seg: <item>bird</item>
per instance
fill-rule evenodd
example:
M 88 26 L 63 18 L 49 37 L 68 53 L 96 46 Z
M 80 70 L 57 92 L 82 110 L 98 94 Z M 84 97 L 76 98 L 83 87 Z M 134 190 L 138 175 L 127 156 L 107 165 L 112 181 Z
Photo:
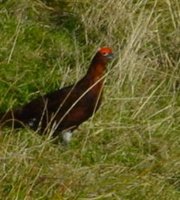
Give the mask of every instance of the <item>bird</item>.
M 102 47 L 98 49 L 98 50 L 92 60 L 86 74 L 78 81 L 73 84 L 37 97 L 24 105 L 20 107 L 9 110 L 9 111 L 0 113 L 0 126 L 13 126 L 14 128 L 18 128 L 26 126 L 35 131 L 41 134 L 47 134 L 49 130 L 53 137 L 61 136 L 63 142 L 67 144 L 71 141 L 72 135 L 74 130 L 78 128 L 80 124 L 81 124 L 90 118 L 97 111 L 100 106 L 102 99 L 103 88 L 106 71 L 107 64 L 114 58 L 113 53 L 111 48 L 107 47 Z

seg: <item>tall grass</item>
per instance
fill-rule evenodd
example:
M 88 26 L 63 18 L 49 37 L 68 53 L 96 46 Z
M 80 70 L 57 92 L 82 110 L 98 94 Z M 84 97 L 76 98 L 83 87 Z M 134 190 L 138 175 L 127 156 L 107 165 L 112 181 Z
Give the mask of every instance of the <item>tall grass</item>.
M 92 57 L 99 46 L 111 46 L 115 54 L 115 59 L 108 67 L 103 102 L 101 108 L 98 113 L 80 127 L 74 134 L 73 140 L 68 148 L 53 144 L 50 138 L 40 136 L 27 129 L 15 130 L 11 128 L 0 129 L 0 178 L 0 199 L 80 199 L 84 200 L 109 199 L 164 199 L 179 199 L 179 178 L 180 168 L 179 164 L 180 92 L 179 28 L 180 8 L 178 0 L 153 1 L 133 0 L 81 1 L 66 2 L 56 1 L 39 1 L 11 0 L 0 4 L 0 37 L 1 41 L 0 54 L 0 109 L 4 111 L 23 104 L 41 94 L 51 91 L 80 79 L 86 71 Z

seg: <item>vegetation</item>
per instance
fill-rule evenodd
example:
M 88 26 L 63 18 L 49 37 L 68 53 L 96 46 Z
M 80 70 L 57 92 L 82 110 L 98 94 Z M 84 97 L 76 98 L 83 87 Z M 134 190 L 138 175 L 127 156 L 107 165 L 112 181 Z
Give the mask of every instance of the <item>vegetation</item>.
M 115 54 L 115 58 L 108 68 L 103 103 L 101 108 L 95 116 L 76 131 L 70 145 L 66 148 L 61 145 L 54 144 L 49 137 L 43 137 L 26 128 L 19 130 L 11 128 L 0 129 L 0 199 L 6 200 L 19 199 L 25 199 L 70 200 L 74 199 L 87 200 L 118 200 L 122 199 L 145 200 L 176 200 L 180 198 L 180 164 L 179 160 L 180 126 L 180 62 L 179 58 L 180 34 L 180 6 L 178 0 L 153 1 L 135 0 L 96 0 L 78 1 L 8 0 L 0 2 L 0 110 L 4 111 L 16 106 L 20 106 L 39 95 L 66 85 L 79 79 L 86 71 L 92 57 L 99 46 L 111 46 Z

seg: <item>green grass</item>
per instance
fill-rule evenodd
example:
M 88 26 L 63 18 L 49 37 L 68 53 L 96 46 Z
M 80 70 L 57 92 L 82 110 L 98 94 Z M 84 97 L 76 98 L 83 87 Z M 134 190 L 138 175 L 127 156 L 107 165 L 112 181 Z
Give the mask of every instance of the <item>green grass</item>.
M 92 57 L 99 46 L 111 46 L 115 54 L 115 60 L 108 66 L 103 103 L 97 114 L 81 126 L 74 133 L 73 139 L 68 148 L 53 143 L 50 138 L 42 137 L 27 129 L 15 130 L 11 128 L 0 129 L 0 199 L 5 200 L 20 199 L 86 200 L 122 200 L 126 199 L 141 200 L 176 200 L 180 198 L 180 148 L 180 69 L 179 50 L 180 38 L 179 34 L 180 18 L 180 6 L 178 0 L 152 1 L 135 0 L 79 1 L 69 2 L 53 1 L 7 0 L 0 4 L 0 110 L 4 111 L 16 106 L 20 106 L 39 95 L 51 91 L 80 79 L 86 71 Z

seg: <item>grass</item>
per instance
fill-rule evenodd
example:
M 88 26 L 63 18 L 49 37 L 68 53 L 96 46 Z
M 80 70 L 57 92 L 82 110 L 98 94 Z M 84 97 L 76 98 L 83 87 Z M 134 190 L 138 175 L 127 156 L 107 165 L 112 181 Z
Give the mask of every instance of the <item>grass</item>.
M 111 46 L 115 52 L 116 58 L 108 67 L 103 103 L 101 108 L 95 116 L 80 127 L 74 134 L 73 140 L 68 148 L 53 144 L 50 138 L 42 137 L 27 129 L 15 130 L 11 128 L 5 128 L 0 131 L 0 199 L 6 200 L 19 199 L 48 199 L 59 200 L 68 199 L 93 200 L 118 199 L 149 200 L 161 199 L 166 200 L 176 200 L 180 198 L 180 165 L 179 161 L 180 103 L 180 91 L 179 28 L 180 8 L 178 0 L 152 1 L 134 0 L 84 1 L 63 2 L 59 1 L 43 1 L 7 0 L 0 3 L 0 37 L 1 41 L 0 54 L 0 110 L 4 111 L 17 106 L 22 105 L 37 96 L 64 86 L 79 79 L 86 71 L 90 61 L 99 46 Z

